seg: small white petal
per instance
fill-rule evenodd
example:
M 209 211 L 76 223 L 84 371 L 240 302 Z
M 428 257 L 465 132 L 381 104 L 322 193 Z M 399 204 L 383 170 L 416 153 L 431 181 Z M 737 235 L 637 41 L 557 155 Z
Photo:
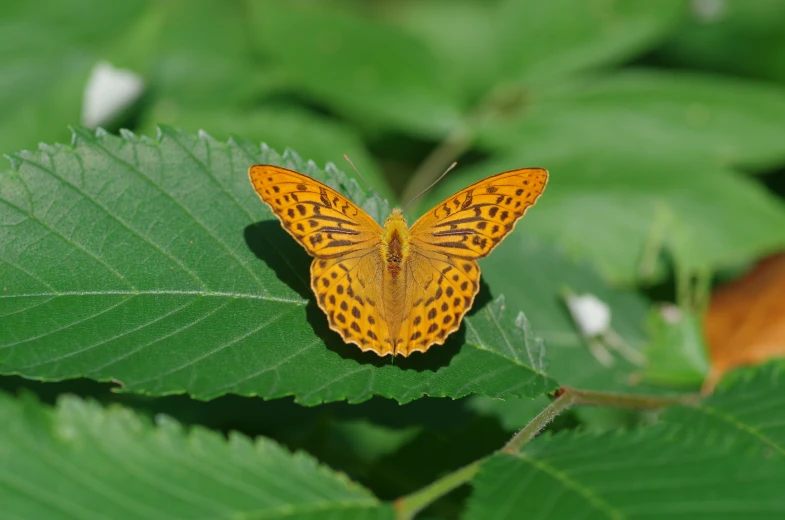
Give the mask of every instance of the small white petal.
M 683 320 L 683 314 L 681 310 L 678 306 L 671 304 L 665 304 L 660 307 L 661 316 L 666 323 L 671 324 L 677 324 Z
M 611 316 L 611 312 L 608 305 L 593 295 L 589 294 L 579 296 L 573 295 L 567 296 L 566 302 L 575 323 L 583 335 L 587 337 L 591 337 L 596 336 L 605 332 L 610 328 Z
M 129 70 L 117 69 L 107 62 L 99 62 L 94 67 L 85 87 L 83 100 L 82 123 L 86 126 L 93 128 L 109 122 L 132 103 L 137 100 L 144 90 L 144 83 L 141 77 Z
M 714 23 L 724 18 L 727 11 L 727 6 L 725 0 L 692 0 L 691 5 L 692 10 L 699 22 Z

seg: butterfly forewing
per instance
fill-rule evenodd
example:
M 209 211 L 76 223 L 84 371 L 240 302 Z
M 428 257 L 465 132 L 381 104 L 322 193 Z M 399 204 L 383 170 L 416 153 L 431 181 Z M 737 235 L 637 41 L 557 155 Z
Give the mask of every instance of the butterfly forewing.
M 433 250 L 459 258 L 474 259 L 485 257 L 513 229 L 515 224 L 536 201 L 546 186 L 548 175 L 546 170 L 538 168 L 527 168 L 502 173 L 489 177 L 470 186 L 443 201 L 416 221 L 411 230 L 413 241 L 421 247 Z
M 285 228 L 313 257 L 328 257 L 370 248 L 379 244 L 381 228 L 372 218 L 359 207 L 331 188 L 306 176 L 287 169 L 269 165 L 255 165 L 250 168 L 249 174 L 253 187 L 262 200 L 269 206 Z

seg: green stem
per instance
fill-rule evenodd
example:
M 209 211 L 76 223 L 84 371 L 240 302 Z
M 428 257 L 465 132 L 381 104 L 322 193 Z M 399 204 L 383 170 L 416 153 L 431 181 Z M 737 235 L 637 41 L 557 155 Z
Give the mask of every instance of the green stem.
M 456 160 L 472 146 L 476 138 L 477 128 L 481 126 L 498 112 L 505 112 L 504 107 L 509 104 L 511 99 L 517 100 L 523 92 L 523 86 L 515 84 L 502 84 L 487 92 L 472 110 L 468 112 L 463 119 L 447 136 L 440 144 L 436 146 L 419 166 L 404 189 L 400 199 L 403 204 L 407 204 L 424 189 L 436 180 L 449 164 Z
M 474 133 L 469 129 L 471 123 L 467 122 L 455 129 L 438 145 L 433 149 L 417 169 L 405 187 L 400 199 L 403 204 L 407 205 L 424 189 L 430 184 L 444 171 L 445 167 L 468 150 L 474 139 Z
M 553 401 L 534 418 L 521 430 L 511 438 L 503 448 L 499 451 L 503 453 L 518 453 L 522 447 L 532 439 L 560 414 L 574 404 L 572 394 L 568 390 L 560 392 L 557 398 Z
M 409 495 L 400 498 L 395 501 L 396 520 L 410 520 L 420 511 L 439 498 L 447 494 L 456 488 L 464 484 L 473 478 L 479 470 L 482 463 L 487 457 L 475 461 L 437 480 L 423 488 Z
M 595 405 L 642 409 L 654 409 L 676 404 L 689 405 L 698 402 L 699 396 L 668 397 L 620 394 L 573 389 L 568 387 L 562 387 L 556 393 L 557 397 L 522 429 L 517 433 L 500 449 L 495 453 L 506 453 L 510 454 L 519 452 L 524 445 L 531 440 L 561 413 L 574 405 Z M 396 520 L 411 520 L 420 511 L 438 499 L 471 480 L 478 472 L 483 462 L 490 457 L 483 457 L 441 478 L 413 493 L 395 500 Z
M 563 388 L 563 393 L 569 393 L 574 404 L 579 405 L 604 406 L 638 409 L 656 409 L 674 405 L 688 405 L 696 403 L 700 397 L 696 395 L 691 395 L 674 397 L 666 396 L 636 395 L 583 390 L 568 388 Z

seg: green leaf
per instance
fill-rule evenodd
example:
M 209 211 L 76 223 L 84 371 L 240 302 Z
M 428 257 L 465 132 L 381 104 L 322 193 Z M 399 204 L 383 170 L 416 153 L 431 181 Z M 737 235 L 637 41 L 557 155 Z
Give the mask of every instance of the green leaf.
M 696 438 L 709 438 L 722 431 L 728 431 L 736 443 L 753 447 L 766 455 L 773 453 L 785 456 L 785 423 L 780 419 L 785 409 L 785 378 L 782 367 L 767 366 L 762 368 L 745 370 L 739 375 L 735 375 L 729 383 L 723 384 L 717 392 L 694 407 L 675 407 L 668 410 L 663 416 L 662 420 L 683 429 Z
M 348 11 L 328 10 L 314 4 L 296 7 L 282 2 L 250 3 L 250 20 L 259 51 L 269 56 L 288 73 L 292 87 L 362 123 L 376 122 L 396 125 L 409 131 L 426 135 L 440 134 L 449 131 L 459 123 L 463 104 L 446 70 L 424 43 L 396 28 L 371 20 L 363 19 Z
M 340 474 L 321 466 L 306 453 L 291 454 L 269 439 L 260 438 L 253 440 L 238 434 L 230 434 L 228 441 L 222 434 L 197 427 L 187 430 L 165 416 L 160 416 L 155 426 L 127 409 L 117 406 L 103 409 L 96 404 L 73 397 L 61 398 L 55 410 L 27 398 L 15 400 L 5 394 L 0 394 L 0 459 L 4 461 L 0 473 L 0 498 L 5 516 L 23 518 L 102 518 L 109 514 L 115 519 L 161 518 L 336 518 L 377 519 L 394 517 L 391 508 L 382 504 L 369 492 Z
M 534 518 L 634 519 L 642 518 L 739 519 L 770 519 L 785 515 L 785 504 L 780 500 L 785 468 L 781 457 L 766 458 L 730 449 L 720 443 L 695 438 L 690 442 L 668 437 L 664 428 L 654 428 L 644 432 L 629 432 L 598 437 L 593 435 L 568 433 L 536 439 L 519 453 L 495 455 L 484 464 L 474 480 L 475 489 L 468 505 L 467 519 L 517 519 L 524 515 Z
M 152 108 L 142 124 L 141 134 L 154 135 L 158 124 L 172 125 L 193 132 L 204 130 L 218 140 L 224 140 L 232 136 L 242 136 L 254 142 L 264 142 L 274 149 L 291 148 L 320 165 L 330 162 L 348 167 L 347 176 L 357 179 L 361 186 L 366 186 L 344 160 L 342 155 L 347 154 L 363 176 L 381 196 L 393 202 L 394 196 L 385 177 L 362 141 L 360 134 L 350 126 L 300 108 L 283 106 L 263 107 L 254 110 L 222 108 L 199 109 L 172 102 L 163 102 Z
M 563 152 L 540 159 L 519 154 L 499 158 L 471 168 L 462 169 L 444 180 L 428 200 L 434 202 L 455 190 L 492 173 L 525 166 L 542 166 L 551 170 L 549 184 L 536 206 L 529 212 L 521 225 L 530 233 L 557 243 L 571 256 L 590 260 L 604 278 L 625 283 L 662 278 L 665 266 L 660 252 L 667 250 L 684 269 L 716 269 L 748 262 L 785 245 L 782 230 L 785 226 L 785 205 L 755 181 L 704 160 L 679 157 L 669 158 L 642 158 L 632 152 L 610 154 L 598 152 Z M 506 240 L 514 242 L 523 236 L 516 234 Z
M 529 229 L 530 221 L 540 210 L 540 205 L 548 199 L 548 188 L 538 203 L 518 226 L 524 228 L 509 237 L 482 261 L 483 277 L 493 287 L 504 287 L 506 300 L 511 307 L 525 309 L 529 318 L 535 323 L 548 348 L 549 372 L 563 385 L 599 390 L 617 390 L 629 388 L 628 377 L 635 368 L 618 355 L 612 367 L 603 366 L 591 353 L 575 326 L 563 299 L 565 289 L 580 293 L 591 293 L 611 307 L 611 327 L 631 347 L 641 349 L 647 342 L 644 324 L 649 302 L 633 291 L 612 289 L 589 265 L 572 260 L 550 242 L 532 237 Z
M 424 395 L 459 397 L 475 392 L 496 397 L 538 395 L 555 389 L 556 383 L 544 374 L 542 343 L 534 338 L 523 315 L 507 310 L 502 299 L 478 298 L 474 312 L 445 346 L 394 363 L 341 342 L 315 304 L 308 283 L 308 258 L 254 194 L 247 177 L 247 166 L 256 163 L 276 163 L 303 171 L 338 188 L 379 219 L 382 205 L 334 169 L 325 173 L 291 155 L 283 159 L 267 148 L 245 142 L 225 144 L 163 128 L 159 142 L 126 134 L 121 138 L 77 129 L 73 147 L 58 146 L 12 155 L 14 169 L 0 175 L 0 331 L 0 372 L 47 380 L 81 376 L 119 382 L 126 390 L 156 394 L 186 392 L 203 399 L 229 392 L 271 398 L 293 394 L 304 405 L 344 399 L 357 403 L 377 394 L 406 402 Z
M 480 130 L 480 140 L 487 145 L 500 149 L 513 150 L 536 162 L 551 158 L 594 153 L 627 155 L 634 149 L 640 162 L 659 159 L 678 164 L 679 160 L 698 159 L 726 165 L 739 164 L 763 168 L 779 164 L 785 157 L 785 141 L 780 138 L 782 121 L 785 117 L 785 95 L 779 88 L 744 80 L 651 70 L 633 70 L 602 77 L 586 78 L 531 92 L 519 114 L 506 120 L 495 119 Z
M 785 426 L 779 418 L 785 403 L 781 370 L 770 367 L 760 370 L 752 377 L 741 378 L 698 405 L 673 407 L 664 414 L 663 423 L 648 429 L 601 436 L 570 432 L 537 438 L 516 454 L 494 455 L 483 467 L 474 480 L 475 490 L 468 506 L 467 518 L 520 518 L 522 511 L 534 518 L 619 518 L 762 519 L 777 518 L 785 514 L 785 504 L 781 499 L 781 489 L 785 476 Z
M 647 322 L 651 331 L 652 340 L 647 350 L 648 363 L 643 378 L 656 384 L 674 386 L 690 386 L 698 388 L 708 373 L 710 364 L 706 342 L 703 335 L 703 317 L 688 309 L 681 309 L 672 304 L 652 309 Z

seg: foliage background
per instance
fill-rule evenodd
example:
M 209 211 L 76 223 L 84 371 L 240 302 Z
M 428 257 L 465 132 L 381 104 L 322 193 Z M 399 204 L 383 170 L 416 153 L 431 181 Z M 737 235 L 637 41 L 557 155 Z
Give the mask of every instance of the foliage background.
M 340 157 L 346 152 L 382 197 L 405 203 L 455 159 L 460 166 L 411 209 L 412 217 L 474 180 L 514 167 L 544 166 L 552 173 L 545 195 L 510 238 L 482 264 L 486 304 L 502 294 L 513 317 L 521 310 L 547 346 L 548 376 L 562 384 L 602 390 L 663 391 L 638 384 L 642 379 L 697 389 L 709 367 L 702 339 L 675 341 L 652 316 L 659 301 L 677 302 L 685 313 L 696 311 L 687 300 L 706 298 L 691 282 L 728 279 L 785 243 L 785 92 L 781 50 L 785 45 L 785 5 L 774 0 L 728 1 L 644 0 L 474 1 L 470 0 L 283 2 L 181 0 L 110 3 L 91 0 L 32 2 L 8 0 L 0 8 L 0 151 L 12 155 L 12 168 L 50 152 L 16 153 L 46 143 L 69 143 L 81 117 L 85 84 L 99 60 L 136 72 L 146 83 L 142 97 L 102 126 L 157 138 L 160 123 L 185 130 L 163 129 L 163 139 L 182 140 L 189 151 L 200 147 L 196 134 L 201 129 L 218 141 L 264 142 L 279 152 L 290 148 L 321 171 L 329 161 L 354 178 Z M 30 391 L 49 404 L 67 392 L 126 405 L 150 417 L 160 413 L 217 431 L 267 436 L 292 449 L 303 449 L 370 488 L 380 499 L 393 499 L 497 448 L 548 401 L 474 396 L 454 400 L 423 397 L 403 406 L 378 396 L 357 405 L 338 402 L 307 408 L 290 396 L 271 401 L 228 394 L 204 403 L 185 396 L 152 397 L 111 393 L 112 384 L 70 378 L 87 370 L 25 373 L 6 356 L 0 387 L 14 394 Z M 649 363 L 637 364 L 616 353 L 610 367 L 599 362 L 579 335 L 562 300 L 565 290 L 594 293 L 612 306 L 614 331 L 632 348 L 643 351 Z M 553 430 L 581 427 L 597 432 L 647 421 L 636 413 L 583 409 L 559 419 Z M 467 493 L 459 493 L 435 505 L 434 515 L 454 517 Z M 377 385 L 372 392 L 399 398 L 405 390 Z M 301 361 L 317 374 L 330 357 Z M 183 177 L 190 173 L 184 158 L 168 167 Z M 76 144 L 90 148 L 91 133 L 78 129 Z M 315 396 L 307 405 L 348 396 L 340 387 L 332 397 Z M 165 393 L 196 390 L 176 381 Z M 229 390 L 246 396 L 258 392 L 237 387 Z

